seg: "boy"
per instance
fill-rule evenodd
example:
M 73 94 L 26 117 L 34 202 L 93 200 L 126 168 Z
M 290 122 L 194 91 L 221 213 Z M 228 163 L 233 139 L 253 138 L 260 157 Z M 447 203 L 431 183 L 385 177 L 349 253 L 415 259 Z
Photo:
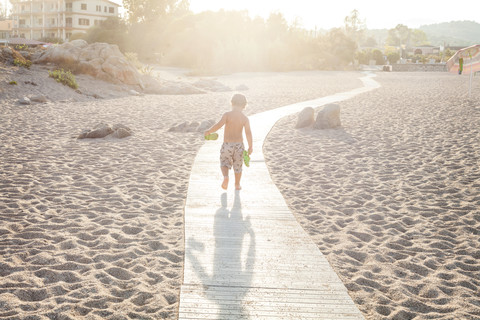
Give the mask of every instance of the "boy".
M 225 125 L 224 134 L 224 141 L 220 151 L 220 163 L 221 169 L 224 179 L 221 187 L 226 190 L 228 186 L 229 178 L 229 169 L 233 167 L 235 178 L 235 186 L 236 190 L 241 190 L 240 181 L 242 173 L 243 157 L 244 146 L 243 143 L 243 129 L 245 129 L 245 133 L 249 147 L 248 152 L 249 156 L 253 152 L 252 145 L 252 135 L 249 120 L 243 113 L 247 103 L 246 97 L 241 94 L 235 94 L 232 98 L 231 102 L 232 106 L 232 111 L 227 112 L 222 116 L 221 120 L 204 133 L 206 136 L 218 130 Z

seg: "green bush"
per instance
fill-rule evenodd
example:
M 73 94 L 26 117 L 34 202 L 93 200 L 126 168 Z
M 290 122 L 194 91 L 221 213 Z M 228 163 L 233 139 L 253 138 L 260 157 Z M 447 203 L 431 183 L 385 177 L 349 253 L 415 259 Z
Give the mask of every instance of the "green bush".
M 10 81 L 9 84 L 12 85 L 17 85 L 17 82 L 15 81 Z
M 58 69 L 53 71 L 49 71 L 49 77 L 53 78 L 58 82 L 68 86 L 74 89 L 77 89 L 78 87 L 75 77 L 70 71 L 66 71 L 63 69 Z
M 29 69 L 32 64 L 33 63 L 29 60 L 24 59 L 24 60 L 19 59 L 15 58 L 13 64 L 16 66 L 24 67 L 28 69 Z

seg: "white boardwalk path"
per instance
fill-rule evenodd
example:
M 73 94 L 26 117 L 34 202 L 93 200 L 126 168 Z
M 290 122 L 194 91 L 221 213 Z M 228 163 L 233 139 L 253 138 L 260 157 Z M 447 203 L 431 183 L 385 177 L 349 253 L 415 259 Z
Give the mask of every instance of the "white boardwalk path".
M 222 177 L 219 167 L 219 151 L 222 139 L 206 142 L 196 157 L 190 179 L 185 211 L 185 252 L 184 279 L 180 296 L 179 319 L 296 319 L 364 319 L 340 280 L 318 248 L 297 222 L 278 190 L 271 180 L 262 151 L 264 140 L 275 123 L 284 116 L 298 112 L 308 105 L 314 107 L 348 99 L 356 95 L 379 87 L 369 76 L 361 78 L 365 86 L 351 91 L 301 103 L 291 105 L 255 115 L 250 117 L 254 141 L 254 154 L 249 168 L 244 167 L 242 182 L 243 191 L 234 191 L 234 181 L 232 173 L 228 192 L 223 191 L 220 187 Z

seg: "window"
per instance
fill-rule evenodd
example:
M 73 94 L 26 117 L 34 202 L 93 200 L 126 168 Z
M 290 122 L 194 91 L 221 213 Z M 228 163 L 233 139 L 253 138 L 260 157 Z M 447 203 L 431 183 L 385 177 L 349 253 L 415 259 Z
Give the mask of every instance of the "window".
M 70 38 L 72 35 L 72 33 L 68 32 L 66 34 L 66 38 L 69 39 L 70 39 Z
M 81 10 L 87 10 L 87 4 L 83 3 L 81 5 Z
M 114 13 L 114 7 L 109 7 L 109 13 Z
M 99 12 L 101 12 L 101 5 L 97 5 L 96 7 L 96 11 Z
M 41 18 L 38 19 L 38 24 L 41 25 L 43 25 L 43 19 Z
M 107 11 L 107 7 L 105 5 L 104 10 L 105 14 Z
M 53 19 L 50 19 L 50 26 L 55 26 L 56 22 L 55 18 L 51 18 Z
M 25 25 L 25 21 L 27 20 L 23 19 L 20 19 L 19 22 L 20 27 L 21 26 Z
M 79 18 L 79 25 L 89 26 L 90 24 L 90 20 L 88 19 Z
M 66 21 L 66 27 L 72 27 L 72 19 L 73 18 L 70 17 L 66 18 L 65 23 Z
M 66 9 L 67 11 L 71 11 L 72 9 L 72 3 L 70 2 L 71 3 L 66 3 Z

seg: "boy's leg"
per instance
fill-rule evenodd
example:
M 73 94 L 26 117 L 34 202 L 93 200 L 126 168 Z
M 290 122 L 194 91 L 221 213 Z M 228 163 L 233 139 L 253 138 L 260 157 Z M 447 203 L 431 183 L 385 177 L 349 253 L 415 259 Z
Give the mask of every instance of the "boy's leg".
M 236 190 L 241 190 L 240 179 L 241 181 L 242 172 L 235 172 L 235 186 Z
M 225 166 L 221 166 L 221 170 L 224 178 L 223 182 L 221 186 L 222 186 L 222 188 L 226 190 L 228 187 L 229 178 L 228 175 L 229 168 Z

